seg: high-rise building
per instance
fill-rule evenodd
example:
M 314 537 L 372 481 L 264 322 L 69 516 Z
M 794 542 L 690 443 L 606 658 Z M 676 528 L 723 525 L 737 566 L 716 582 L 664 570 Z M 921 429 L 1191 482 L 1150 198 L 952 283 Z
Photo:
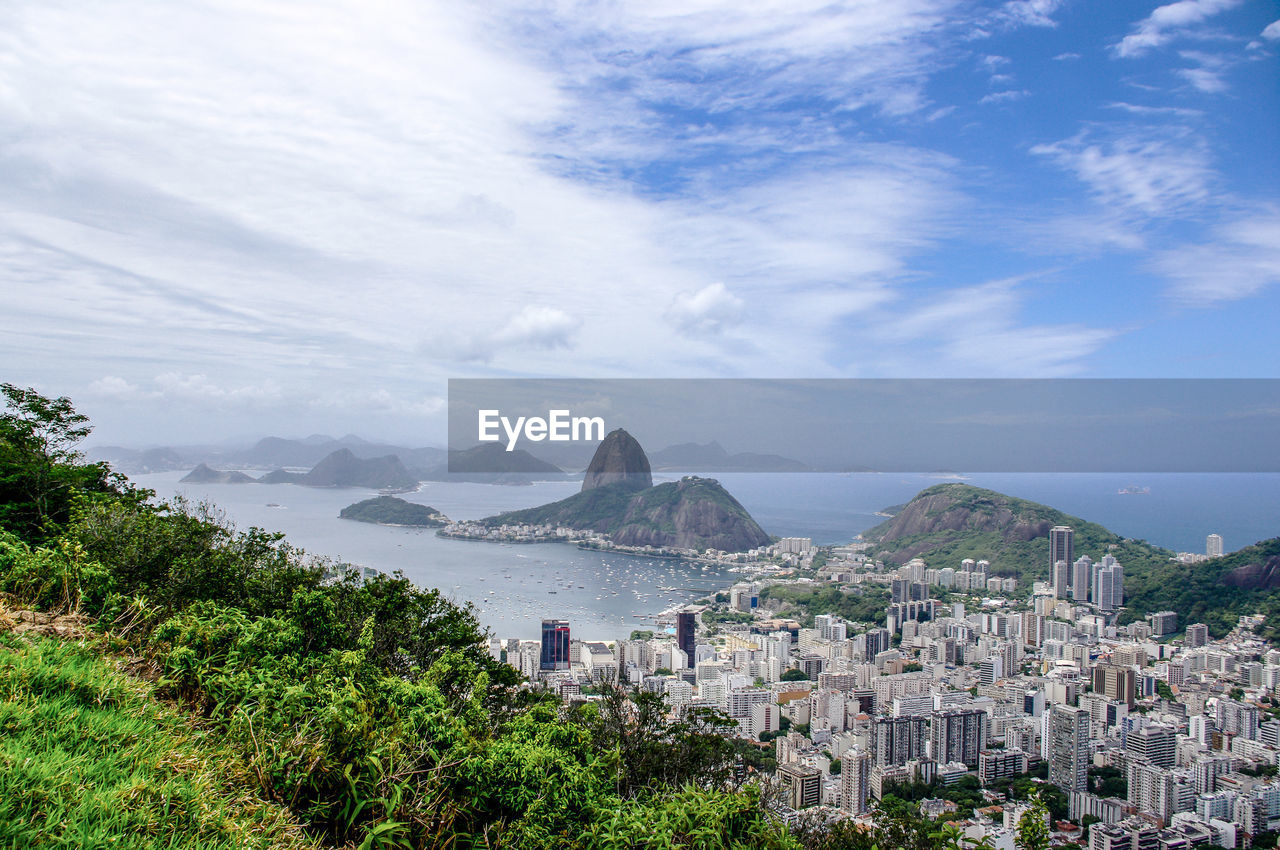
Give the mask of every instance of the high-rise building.
M 1047 746 L 1049 765 L 1048 780 L 1066 792 L 1087 790 L 1087 771 L 1090 759 L 1089 741 L 1090 733 L 1090 713 L 1086 710 L 1062 704 L 1054 704 L 1049 712 Z
M 868 630 L 865 635 L 866 647 L 866 659 L 873 659 L 877 654 L 890 648 L 890 642 L 891 636 L 887 629 L 879 628 Z
M 1155 816 L 1167 825 L 1173 814 L 1181 809 L 1182 792 L 1179 786 L 1185 784 L 1174 772 L 1144 760 L 1134 759 L 1127 762 L 1126 777 L 1128 788 L 1127 801 L 1140 811 Z M 1187 797 L 1193 796 L 1189 787 Z
M 1113 611 L 1123 605 L 1123 569 L 1113 556 L 1107 555 L 1093 567 L 1093 603 L 1105 611 Z
M 927 724 L 926 718 L 919 716 L 902 716 L 900 717 L 880 717 L 875 720 L 872 745 L 875 762 L 879 765 L 904 765 L 908 760 L 918 759 L 924 756 Z
M 1173 611 L 1163 611 L 1148 614 L 1146 618 L 1150 624 L 1152 635 L 1158 638 L 1174 633 L 1177 629 L 1178 614 Z
M 1094 668 L 1093 683 L 1093 690 L 1111 700 L 1124 703 L 1130 707 L 1134 706 L 1136 679 L 1135 670 L 1114 665 L 1102 664 Z
M 1206 555 L 1209 557 L 1218 557 L 1222 555 L 1224 551 L 1223 546 L 1223 538 L 1217 534 L 1209 534 L 1206 539 Z
M 777 774 L 785 790 L 787 803 L 795 811 L 818 805 L 821 801 L 822 773 L 817 768 L 797 763 L 789 763 L 778 766 Z
M 1071 565 L 1066 560 L 1060 560 L 1053 563 L 1051 573 L 1051 583 L 1054 596 L 1058 599 L 1066 599 L 1069 593 L 1071 584 Z
M 930 757 L 940 764 L 960 762 L 971 768 L 978 766 L 979 756 L 988 743 L 990 718 L 983 709 L 961 709 L 935 712 L 931 719 L 930 742 Z
M 677 647 L 686 654 L 689 666 L 693 667 L 695 663 L 696 651 L 696 614 L 691 611 L 680 611 L 676 613 Z
M 868 800 L 870 793 L 871 758 L 869 753 L 848 751 L 841 759 L 841 802 L 844 809 L 852 815 L 861 815 L 868 811 Z
M 546 671 L 570 670 L 570 631 L 569 622 L 565 620 L 545 619 L 542 622 L 542 634 L 540 664 L 540 670 Z
M 1185 636 L 1185 646 L 1188 648 L 1199 648 L 1207 645 L 1208 641 L 1208 636 L 1207 625 L 1202 623 L 1187 625 Z
M 1081 556 L 1072 564 L 1071 583 L 1071 595 L 1074 600 L 1082 602 L 1089 601 L 1090 596 L 1093 566 L 1092 560 L 1087 556 Z
M 1015 777 L 1027 772 L 1029 767 L 1029 758 L 1026 752 L 1019 749 L 1009 750 L 983 750 L 979 755 L 978 775 L 980 782 L 984 785 L 1001 780 Z
M 1124 736 L 1124 749 L 1136 759 L 1144 759 L 1160 768 L 1172 768 L 1176 761 L 1176 740 L 1177 730 L 1171 726 L 1153 723 L 1130 731 Z
M 1054 526 L 1049 533 L 1049 565 L 1051 569 L 1060 561 L 1064 561 L 1068 566 L 1075 562 L 1074 550 L 1074 534 L 1073 529 L 1067 526 Z

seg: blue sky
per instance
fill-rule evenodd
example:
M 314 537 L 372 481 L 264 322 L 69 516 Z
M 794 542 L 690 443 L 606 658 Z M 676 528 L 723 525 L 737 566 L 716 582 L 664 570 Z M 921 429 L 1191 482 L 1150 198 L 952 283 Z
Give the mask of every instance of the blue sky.
M 94 5 L 43 0 L 0 8 L 0 263 L 6 282 L 0 341 L 6 379 L 72 397 L 100 423 L 100 439 L 127 443 L 321 431 L 439 442 L 447 377 L 1279 377 L 1280 263 L 1280 3 L 1240 0 L 1141 2 L 902 0 L 895 2 L 375 2 L 157 4 L 123 0 Z

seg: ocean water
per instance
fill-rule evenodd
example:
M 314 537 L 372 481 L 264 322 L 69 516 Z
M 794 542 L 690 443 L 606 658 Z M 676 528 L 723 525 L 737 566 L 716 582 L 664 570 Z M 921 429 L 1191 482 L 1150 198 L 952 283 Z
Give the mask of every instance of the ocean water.
M 363 489 L 317 489 L 286 485 L 180 484 L 181 472 L 134 476 L 137 483 L 165 497 L 177 493 L 214 502 L 240 527 L 256 526 L 286 533 L 292 542 L 314 553 L 390 572 L 399 570 L 421 586 L 440 588 L 454 600 L 474 603 L 480 620 L 498 637 L 537 638 L 542 617 L 568 618 L 575 635 L 596 640 L 626 637 L 632 629 L 651 627 L 651 617 L 670 605 L 728 586 L 738 577 L 726 569 L 582 550 L 566 544 L 498 544 L 440 538 L 431 530 L 391 528 L 337 519 L 340 508 L 376 494 Z M 1050 505 L 1124 534 L 1180 551 L 1203 552 L 1206 534 L 1221 533 L 1228 551 L 1280 534 L 1280 474 L 1046 475 L 1018 474 L 974 474 L 958 480 Z M 770 534 L 808 537 L 822 544 L 844 543 L 882 520 L 877 510 L 907 501 L 922 489 L 953 477 L 907 474 L 786 474 L 728 473 L 716 475 Z M 578 490 L 578 482 L 545 482 L 517 487 L 431 482 L 403 498 L 432 506 L 455 519 L 471 519 L 557 500 Z M 1149 495 L 1120 495 L 1117 490 L 1133 486 L 1150 488 Z M 657 481 L 679 477 L 660 473 Z

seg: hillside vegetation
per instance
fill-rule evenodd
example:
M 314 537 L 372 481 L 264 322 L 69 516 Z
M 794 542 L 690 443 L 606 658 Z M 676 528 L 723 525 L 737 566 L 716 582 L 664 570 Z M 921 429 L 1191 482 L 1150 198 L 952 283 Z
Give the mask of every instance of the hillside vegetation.
M 245 848 L 320 848 L 283 805 L 265 800 L 235 752 L 214 733 L 194 727 L 189 718 L 153 699 L 149 686 L 121 675 L 89 646 L 50 638 L 19 638 L 5 634 L 0 612 L 0 744 L 0 846 L 86 848 L 116 846 L 143 849 L 197 846 L 211 850 Z
M 4 638 L 3 792 L 0 796 L 0 846 L 145 847 L 255 846 L 241 836 L 251 823 L 263 825 L 259 846 L 318 845 L 355 848 L 798 847 L 783 825 L 764 812 L 754 789 L 737 790 L 734 743 L 720 733 L 730 721 L 713 711 L 669 718 L 660 696 L 607 690 L 602 702 L 570 709 L 548 692 L 521 688 L 518 673 L 492 657 L 472 611 L 396 575 L 361 581 L 259 529 L 236 530 L 210 506 L 158 501 L 100 465 L 84 463 L 74 448 L 89 427 L 69 402 L 3 384 L 6 408 L 0 419 L 0 594 L 7 607 L 79 613 L 98 624 L 83 648 L 51 648 L 30 633 Z M 116 657 L 155 680 L 150 692 L 121 683 L 104 666 Z
M 913 557 L 922 557 L 930 567 L 959 567 L 963 558 L 989 559 L 991 575 L 1018 577 L 1020 590 L 1029 591 L 1031 581 L 1049 581 L 1048 530 L 1057 524 L 1073 527 L 1075 556 L 1087 555 L 1095 561 L 1110 553 L 1124 566 L 1126 608 L 1121 621 L 1137 619 L 1152 611 L 1173 610 L 1179 614 L 1179 623 L 1205 622 L 1216 636 L 1228 632 L 1240 614 L 1259 612 L 1270 614 L 1269 628 L 1280 633 L 1280 540 L 1271 540 L 1218 559 L 1191 566 L 1172 560 L 1174 553 L 1145 541 L 1125 538 L 1098 524 L 1034 502 L 960 483 L 944 483 L 923 490 L 906 505 L 895 508 L 893 516 L 863 534 L 873 545 L 872 552 L 883 559 L 901 564 Z
M 340 518 L 376 524 L 419 527 L 436 527 L 446 525 L 449 519 L 432 507 L 411 502 L 392 496 L 379 496 L 355 503 L 342 509 L 339 514 Z

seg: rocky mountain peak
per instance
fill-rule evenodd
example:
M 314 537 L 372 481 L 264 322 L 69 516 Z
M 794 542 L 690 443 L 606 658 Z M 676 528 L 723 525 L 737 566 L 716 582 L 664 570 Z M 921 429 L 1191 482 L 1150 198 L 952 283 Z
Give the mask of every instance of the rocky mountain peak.
M 595 488 L 622 482 L 637 489 L 647 488 L 653 485 L 650 463 L 638 441 L 623 429 L 619 428 L 609 433 L 599 445 L 587 469 L 581 490 L 585 492 Z

